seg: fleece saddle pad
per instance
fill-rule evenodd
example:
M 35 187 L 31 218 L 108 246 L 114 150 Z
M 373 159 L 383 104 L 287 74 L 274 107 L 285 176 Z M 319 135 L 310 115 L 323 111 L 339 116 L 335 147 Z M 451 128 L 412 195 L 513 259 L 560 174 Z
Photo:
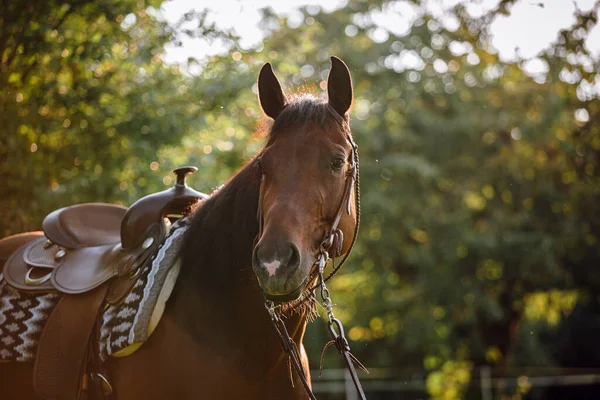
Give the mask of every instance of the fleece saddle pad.
M 112 356 L 119 357 L 131 354 L 140 347 L 153 331 L 162 316 L 165 306 L 177 279 L 180 265 L 178 256 L 188 224 L 187 218 L 182 218 L 172 226 L 168 235 L 155 253 L 141 269 L 138 277 L 130 292 L 121 303 L 113 305 L 106 304 L 101 317 L 100 340 L 100 355 L 102 359 Z M 25 362 L 34 360 L 42 331 L 47 319 L 61 297 L 60 292 L 28 293 L 17 290 L 8 285 L 0 273 L 0 362 L 16 361 Z

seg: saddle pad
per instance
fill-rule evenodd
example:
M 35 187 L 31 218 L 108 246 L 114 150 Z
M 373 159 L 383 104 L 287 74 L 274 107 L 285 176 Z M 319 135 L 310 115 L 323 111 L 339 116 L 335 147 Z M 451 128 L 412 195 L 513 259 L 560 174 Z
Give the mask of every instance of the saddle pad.
M 178 257 L 189 222 L 187 218 L 182 218 L 173 225 L 167 237 L 163 242 L 156 253 L 142 269 L 139 277 L 130 292 L 122 303 L 108 306 L 103 314 L 100 335 L 100 356 L 104 361 L 108 356 L 121 357 L 133 354 L 151 334 L 158 323 L 163 313 L 165 305 L 172 291 L 179 272 L 180 263 Z
M 20 292 L 8 285 L 5 280 L 0 280 L 0 361 L 17 361 L 24 362 L 34 360 L 43 327 L 48 317 L 56 305 L 61 296 L 58 292 L 51 292 L 31 294 Z

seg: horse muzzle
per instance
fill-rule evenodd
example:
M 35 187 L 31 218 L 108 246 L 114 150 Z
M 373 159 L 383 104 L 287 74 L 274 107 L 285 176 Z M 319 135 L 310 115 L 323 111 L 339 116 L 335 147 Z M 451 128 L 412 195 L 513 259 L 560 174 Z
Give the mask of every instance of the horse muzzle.
M 310 266 L 305 268 L 306 263 L 299 249 L 294 243 L 288 242 L 281 243 L 277 245 L 270 245 L 260 241 L 254 249 L 253 254 L 253 269 L 266 299 L 276 302 L 284 302 L 296 300 L 302 293 L 306 283 Z

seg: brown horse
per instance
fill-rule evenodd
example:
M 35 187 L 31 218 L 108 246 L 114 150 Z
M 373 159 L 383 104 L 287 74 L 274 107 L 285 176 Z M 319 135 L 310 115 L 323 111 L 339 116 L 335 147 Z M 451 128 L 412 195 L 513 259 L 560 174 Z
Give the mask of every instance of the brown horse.
M 127 357 L 110 359 L 107 366 L 115 397 L 119 399 L 304 399 L 308 397 L 296 373 L 289 374 L 288 355 L 284 353 L 265 307 L 265 298 L 276 303 L 289 303 L 285 324 L 290 335 L 300 348 L 301 364 L 308 376 L 309 370 L 308 360 L 302 342 L 309 316 L 314 311 L 309 300 L 298 306 L 298 298 L 313 296 L 307 289 L 315 282 L 315 262 L 324 234 L 330 230 L 334 219 L 338 219 L 343 236 L 340 255 L 349 252 L 356 227 L 356 207 L 351 201 L 347 213 L 344 199 L 353 151 L 348 124 L 348 113 L 353 97 L 350 73 L 342 61 L 332 56 L 326 101 L 305 95 L 287 99 L 269 63 L 262 67 L 258 80 L 260 105 L 265 114 L 274 120 L 262 150 L 195 211 L 183 248 L 181 272 L 162 319 L 152 335 L 137 352 Z M 23 399 L 36 398 L 31 387 L 31 364 L 12 363 L 0 365 L 0 399 Z

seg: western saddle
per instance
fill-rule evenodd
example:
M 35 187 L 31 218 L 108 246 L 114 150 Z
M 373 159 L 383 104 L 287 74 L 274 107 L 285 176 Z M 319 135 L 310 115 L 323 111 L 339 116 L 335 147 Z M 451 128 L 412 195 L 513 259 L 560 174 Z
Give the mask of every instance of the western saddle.
M 78 398 L 87 390 L 90 375 L 104 394 L 110 392 L 111 388 L 99 365 L 94 332 L 102 306 L 121 302 L 131 289 L 144 265 L 166 237 L 169 224 L 189 212 L 193 204 L 209 197 L 189 187 L 186 183 L 186 176 L 197 171 L 197 167 L 182 167 L 173 171 L 178 178 L 173 188 L 141 198 L 129 208 L 116 205 L 100 203 L 85 203 L 62 208 L 50 213 L 42 222 L 44 235 L 19 248 L 6 262 L 2 272 L 7 283 L 18 290 L 29 293 L 57 291 L 63 294 L 43 329 L 34 366 L 34 386 L 38 395 L 47 398 Z

